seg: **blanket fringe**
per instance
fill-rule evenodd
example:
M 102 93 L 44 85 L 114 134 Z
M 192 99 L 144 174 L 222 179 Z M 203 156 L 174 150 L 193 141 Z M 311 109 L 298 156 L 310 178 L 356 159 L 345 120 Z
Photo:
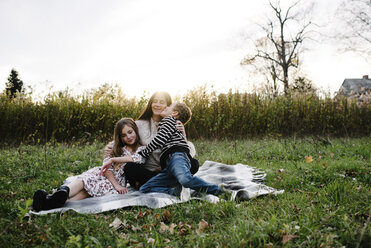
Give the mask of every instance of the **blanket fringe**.
M 258 183 L 261 184 L 265 184 L 266 182 L 265 183 L 266 174 L 265 172 L 257 168 L 253 168 L 253 173 L 252 171 L 253 177 L 252 182 Z

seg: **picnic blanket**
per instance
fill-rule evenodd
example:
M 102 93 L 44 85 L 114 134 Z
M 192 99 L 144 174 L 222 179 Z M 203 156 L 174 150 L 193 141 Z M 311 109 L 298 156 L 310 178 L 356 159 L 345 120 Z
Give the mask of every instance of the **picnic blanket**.
M 70 210 L 80 213 L 87 214 L 93 214 L 133 206 L 143 206 L 151 208 L 161 208 L 173 204 L 185 202 L 193 199 L 204 200 L 210 202 L 218 202 L 219 198 L 212 195 L 207 195 L 202 197 L 198 196 L 193 196 L 192 190 L 183 188 L 180 198 L 162 193 L 149 193 L 145 194 L 130 188 L 128 194 L 117 194 L 88 198 L 78 201 L 74 201 L 68 202 L 61 208 L 37 212 L 31 211 L 28 214 L 43 215 L 58 212 L 63 213 Z M 261 170 L 241 164 L 229 165 L 211 161 L 206 161 L 195 175 L 198 176 L 211 183 L 219 185 L 232 192 L 232 200 L 236 198 L 240 200 L 247 200 L 259 196 L 269 194 L 281 194 L 284 190 L 277 190 L 264 184 L 266 174 Z M 74 179 L 74 176 L 66 179 L 65 184 Z

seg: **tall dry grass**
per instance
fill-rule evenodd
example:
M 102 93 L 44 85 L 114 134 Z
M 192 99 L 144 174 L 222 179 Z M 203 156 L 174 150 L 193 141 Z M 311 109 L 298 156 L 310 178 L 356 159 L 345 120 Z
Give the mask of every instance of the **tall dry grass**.
M 192 108 L 193 116 L 191 122 L 186 126 L 188 137 L 192 139 L 237 138 L 269 136 L 303 136 L 310 135 L 353 136 L 369 136 L 371 129 L 371 104 L 360 105 L 347 99 L 321 98 L 315 95 L 297 95 L 290 97 L 267 98 L 261 95 L 237 92 L 219 93 L 213 91 L 209 92 L 205 85 L 189 91 L 180 98 Z M 118 86 L 110 86 L 106 85 L 80 96 L 73 96 L 66 91 L 47 95 L 42 102 L 32 102 L 32 96 L 21 96 L 11 100 L 4 95 L 0 95 L 0 139 L 4 142 L 29 142 L 34 143 L 50 141 L 67 142 L 78 139 L 88 140 L 95 139 L 106 140 L 111 138 L 113 128 L 116 121 L 123 117 L 137 118 L 148 100 L 144 95 L 141 99 L 126 96 Z

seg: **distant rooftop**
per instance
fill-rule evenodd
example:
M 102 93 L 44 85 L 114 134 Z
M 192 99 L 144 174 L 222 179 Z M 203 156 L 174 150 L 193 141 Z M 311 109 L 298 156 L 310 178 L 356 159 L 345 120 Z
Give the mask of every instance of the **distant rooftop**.
M 369 79 L 368 75 L 366 75 L 361 78 L 357 79 L 344 79 L 343 83 L 338 92 L 338 95 L 349 97 L 353 96 L 358 95 L 368 94 L 371 90 L 371 79 Z

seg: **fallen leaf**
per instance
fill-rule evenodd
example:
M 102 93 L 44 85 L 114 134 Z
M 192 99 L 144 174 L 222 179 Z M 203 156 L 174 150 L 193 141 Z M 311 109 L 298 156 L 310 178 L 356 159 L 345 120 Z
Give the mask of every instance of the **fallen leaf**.
M 208 222 L 206 222 L 203 218 L 198 225 L 198 229 L 196 231 L 197 234 L 199 234 L 205 230 L 208 226 Z
M 334 157 L 335 154 L 334 153 L 330 153 L 330 156 L 331 158 Z
M 136 244 L 140 242 L 134 239 L 130 239 L 129 242 L 132 243 Z
M 144 215 L 142 211 L 140 211 L 135 218 L 135 219 L 139 219 L 144 217 L 145 213 Z
M 141 231 L 141 227 L 137 227 L 133 225 L 131 227 L 132 231 L 135 231 L 133 232 L 137 231 Z
M 122 221 L 117 217 L 116 217 L 113 222 L 109 224 L 109 227 L 113 227 L 113 228 L 117 229 L 122 225 Z
M 179 235 L 183 235 L 187 234 L 189 229 L 191 229 L 191 225 L 187 224 L 184 225 L 182 222 L 179 222 L 178 227 L 179 225 L 179 229 L 178 233 Z
M 144 230 L 150 229 L 148 230 L 152 230 L 152 225 L 146 224 L 145 224 L 140 228 Z
M 163 212 L 163 221 L 167 222 L 167 220 L 168 222 L 171 216 L 170 212 L 169 211 L 165 209 Z
M 170 223 L 169 230 L 170 234 L 174 234 L 174 230 L 176 226 L 177 228 L 177 225 L 173 223 L 171 225 Z
M 148 244 L 154 244 L 155 243 L 155 239 L 151 238 L 150 237 L 147 241 Z
M 40 238 L 41 240 L 46 241 L 47 240 L 47 236 L 45 235 L 41 235 Z
M 297 237 L 298 236 L 294 235 L 287 234 L 283 236 L 282 243 L 285 244 L 291 240 Z
M 312 156 L 305 156 L 305 162 L 307 163 L 311 163 L 313 160 Z
M 169 228 L 165 223 L 161 222 L 160 224 L 159 231 L 161 233 L 163 233 L 169 230 Z
M 127 239 L 128 238 L 128 234 L 126 233 L 120 233 L 120 235 L 119 236 L 123 239 Z

